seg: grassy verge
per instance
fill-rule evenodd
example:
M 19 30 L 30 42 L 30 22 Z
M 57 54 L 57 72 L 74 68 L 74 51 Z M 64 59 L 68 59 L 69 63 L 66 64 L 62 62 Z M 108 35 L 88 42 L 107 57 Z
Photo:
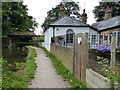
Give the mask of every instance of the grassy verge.
M 34 59 L 36 56 L 36 52 L 33 48 L 27 47 L 29 52 L 28 55 L 27 59 L 25 63 L 15 63 L 15 69 L 17 69 L 17 71 L 15 72 L 11 71 L 8 67 L 9 66 L 6 61 L 1 59 L 2 61 L 3 67 L 2 74 L 3 72 L 2 77 L 2 88 L 27 88 L 29 84 L 29 83 L 34 77 L 35 72 L 36 68 L 36 64 Z
M 47 51 L 44 47 L 39 47 L 42 48 L 44 50 L 47 56 L 48 57 L 52 60 L 53 64 L 56 69 L 57 73 L 63 77 L 64 79 L 64 80 L 69 82 L 71 86 L 69 87 L 72 88 L 78 89 L 81 88 L 88 88 L 80 81 L 67 69 L 65 68 L 67 67 L 63 66 L 62 62 L 55 57 L 54 55 Z

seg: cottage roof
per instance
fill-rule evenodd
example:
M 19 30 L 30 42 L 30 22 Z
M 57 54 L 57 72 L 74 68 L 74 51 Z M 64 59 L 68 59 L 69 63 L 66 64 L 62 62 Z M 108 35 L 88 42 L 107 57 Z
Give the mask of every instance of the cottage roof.
M 60 18 L 54 22 L 49 25 L 50 26 L 74 26 L 72 27 L 76 26 L 80 27 L 78 26 L 84 26 L 82 27 L 86 26 L 89 26 L 89 24 L 85 24 L 78 20 L 74 18 L 68 16 L 64 16 Z
M 95 23 L 92 24 L 92 27 L 96 28 L 98 31 L 102 31 L 108 29 L 115 27 L 120 26 L 120 16 L 116 16 L 116 17 L 111 18 L 105 21 L 102 21 Z

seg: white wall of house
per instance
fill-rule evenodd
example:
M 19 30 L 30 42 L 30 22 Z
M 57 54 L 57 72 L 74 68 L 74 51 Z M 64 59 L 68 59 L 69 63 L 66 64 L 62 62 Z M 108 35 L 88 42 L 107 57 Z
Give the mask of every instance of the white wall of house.
M 92 29 L 93 28 L 89 28 L 89 33 L 92 34 L 98 34 L 98 32 L 97 31 Z
M 67 35 L 66 34 L 66 33 L 68 29 L 72 29 L 73 30 L 75 34 L 80 33 L 85 33 L 89 32 L 89 28 L 87 27 L 55 27 L 55 36 Z
M 95 33 L 97 34 L 98 32 L 88 27 L 55 27 L 54 30 L 54 36 L 57 36 L 66 35 L 66 33 L 68 29 L 72 29 L 73 30 L 75 34 L 80 33 L 92 33 L 90 34 Z M 53 27 L 50 27 L 45 33 L 45 41 L 44 45 L 47 50 L 50 51 L 50 49 L 51 37 L 53 37 Z
M 45 38 L 44 44 L 44 46 L 49 52 L 50 50 L 51 37 L 53 37 L 53 28 L 51 27 L 45 31 L 44 36 L 45 34 L 44 40 Z

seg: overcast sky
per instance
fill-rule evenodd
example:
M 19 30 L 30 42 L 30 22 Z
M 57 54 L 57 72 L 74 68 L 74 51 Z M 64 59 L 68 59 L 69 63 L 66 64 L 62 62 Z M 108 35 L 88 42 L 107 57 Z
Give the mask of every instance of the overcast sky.
M 39 24 L 38 28 L 36 28 L 36 32 L 34 33 L 39 34 L 40 34 L 41 31 L 43 31 L 41 27 L 42 23 L 43 23 L 46 16 L 47 16 L 47 12 L 53 8 L 51 7 L 54 7 L 62 1 L 63 0 L 22 0 L 24 1 L 24 5 L 27 5 L 28 10 L 29 9 L 28 13 L 30 14 L 28 15 L 34 16 L 32 17 L 36 18 L 36 20 Z M 79 3 L 80 9 L 80 14 L 82 14 L 84 7 L 85 6 L 86 12 L 88 16 L 88 22 L 86 23 L 91 24 L 95 22 L 93 13 L 92 12 L 92 11 L 96 5 L 99 5 L 99 0 L 74 0 L 72 1 L 79 2 L 78 5 Z M 84 4 L 85 1 L 85 5 Z

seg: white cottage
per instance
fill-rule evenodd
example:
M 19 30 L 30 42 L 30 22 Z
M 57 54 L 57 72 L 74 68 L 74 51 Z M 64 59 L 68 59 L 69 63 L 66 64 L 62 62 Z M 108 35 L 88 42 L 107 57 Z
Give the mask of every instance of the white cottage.
M 93 33 L 97 34 L 98 32 L 93 28 L 89 25 L 87 24 L 82 23 L 81 21 L 77 20 L 74 18 L 68 16 L 64 16 L 60 18 L 54 22 L 50 24 L 48 29 L 44 32 L 45 38 L 44 47 L 48 50 L 50 51 L 50 47 L 51 39 L 52 37 L 57 36 L 66 35 L 66 42 L 71 43 L 71 41 L 70 41 L 72 37 L 68 36 L 71 35 L 79 33 Z
M 48 29 L 47 30 L 46 29 L 44 33 L 45 39 L 43 47 L 44 46 L 49 52 L 50 50 L 50 48 L 51 38 L 57 36 L 66 35 L 65 38 L 65 43 L 67 43 L 67 45 L 71 45 L 73 42 L 73 34 L 75 34 L 75 35 L 79 33 L 91 33 L 98 34 L 97 29 L 94 28 L 88 24 L 86 24 L 87 20 L 87 14 L 85 13 L 85 9 L 83 10 L 83 14 L 81 16 L 81 21 L 71 17 L 67 16 L 64 15 L 64 9 L 62 5 L 62 2 L 60 5 L 60 10 L 59 14 L 60 18 L 54 22 L 50 24 Z

